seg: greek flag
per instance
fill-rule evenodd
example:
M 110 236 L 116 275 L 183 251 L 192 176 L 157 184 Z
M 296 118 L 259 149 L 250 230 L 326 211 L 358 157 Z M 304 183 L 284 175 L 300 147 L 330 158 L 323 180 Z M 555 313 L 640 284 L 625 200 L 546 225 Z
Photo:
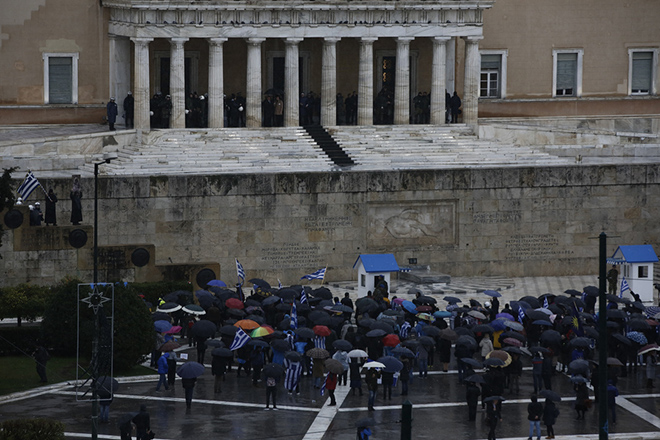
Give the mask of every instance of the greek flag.
M 523 321 L 525 316 L 524 309 L 521 307 L 519 307 L 518 315 L 518 319 L 521 324 L 523 324 Z
M 311 274 L 304 275 L 300 280 L 305 279 L 310 280 L 319 279 L 323 280 L 325 276 L 326 270 L 326 268 L 322 268 L 324 269 L 320 269 L 315 272 Z
M 29 196 L 40 184 L 32 172 L 30 171 L 26 176 L 25 180 L 19 187 L 17 191 L 20 195 L 23 200 L 26 200 Z
M 235 337 L 230 347 L 230 350 L 236 350 L 241 348 L 247 344 L 251 338 L 248 334 L 244 332 L 241 328 L 239 328 L 235 335 Z
M 549 306 L 547 295 L 544 299 L 544 302 L 543 307 L 547 309 Z
M 303 287 L 301 294 L 300 304 L 301 302 L 301 304 L 306 303 L 307 303 L 308 300 L 307 297 L 306 293 Z
M 294 330 L 298 328 L 298 325 L 297 308 L 294 300 L 292 305 L 290 317 L 290 328 Z
M 278 278 L 278 288 L 281 289 L 283 288 L 283 286 L 280 280 Z
M 315 336 L 313 341 L 316 349 L 317 348 L 326 349 L 326 343 L 325 345 L 326 339 L 324 336 Z
M 622 298 L 623 296 L 624 291 L 630 290 L 629 284 L 628 283 L 624 276 L 622 278 L 619 297 Z
M 236 263 L 237 275 L 237 277 L 243 281 L 245 280 L 245 272 L 243 267 L 240 262 L 236 259 L 235 258 Z
M 411 328 L 411 324 L 407 321 L 405 321 L 403 325 L 401 327 L 399 333 L 399 335 L 402 340 L 407 338 L 410 330 Z
M 330 373 L 327 373 L 324 380 L 320 390 L 320 395 L 323 396 L 324 396 L 326 388 L 326 383 L 328 379 L 328 377 Z

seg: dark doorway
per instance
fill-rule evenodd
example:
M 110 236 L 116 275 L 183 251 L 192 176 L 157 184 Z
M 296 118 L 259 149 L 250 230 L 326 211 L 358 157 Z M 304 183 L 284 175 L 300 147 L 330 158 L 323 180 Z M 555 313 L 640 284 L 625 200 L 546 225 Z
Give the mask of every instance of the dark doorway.
M 273 89 L 285 91 L 285 57 L 273 57 L 273 77 L 272 79 Z M 304 76 L 304 68 L 303 59 L 301 56 L 299 59 L 299 79 L 298 77 L 299 85 L 299 91 L 307 93 L 304 89 L 304 84 L 303 80 Z
M 163 95 L 170 95 L 170 69 L 171 63 L 169 57 L 160 57 L 160 80 L 159 89 Z M 185 95 L 188 96 L 192 91 L 191 80 L 192 72 L 191 68 L 192 62 L 190 57 L 184 57 L 184 79 Z

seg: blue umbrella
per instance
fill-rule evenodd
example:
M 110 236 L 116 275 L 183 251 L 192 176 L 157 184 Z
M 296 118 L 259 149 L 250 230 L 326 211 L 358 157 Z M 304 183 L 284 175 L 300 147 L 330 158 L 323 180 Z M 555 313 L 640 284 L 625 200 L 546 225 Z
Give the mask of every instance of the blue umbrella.
M 177 374 L 184 379 L 196 378 L 202 375 L 205 371 L 205 367 L 201 364 L 193 361 L 189 361 L 180 366 L 177 370 Z
M 199 290 L 195 292 L 195 296 L 198 298 L 205 297 L 213 297 L 213 293 L 209 292 L 211 291 L 203 290 Z
M 450 296 L 446 296 L 442 299 L 452 304 L 458 303 L 462 302 L 462 300 L 458 298 Z
M 496 318 L 501 318 L 513 321 L 516 319 L 510 314 L 505 312 L 501 312 L 503 313 L 498 313 L 496 316 Z
M 161 333 L 166 332 L 172 328 L 172 324 L 170 322 L 163 320 L 159 320 L 154 322 L 154 326 L 157 332 Z
M 501 297 L 502 295 L 498 292 L 494 290 L 485 290 L 483 293 L 488 296 L 493 297 Z
M 407 311 L 411 313 L 416 314 L 417 312 L 416 308 L 418 307 L 413 303 L 410 301 L 404 300 L 402 303 L 402 307 Z
M 437 311 L 433 313 L 433 316 L 437 318 L 444 318 L 451 317 L 452 315 L 452 313 L 447 311 Z
M 499 331 L 504 330 L 507 328 L 504 323 L 507 320 L 501 319 L 497 319 L 493 321 L 488 324 L 496 331 Z
M 397 347 L 396 347 L 391 351 L 394 355 L 402 357 L 414 358 L 415 354 L 409 349 L 404 347 L 399 346 Z
M 209 286 L 226 287 L 227 287 L 227 284 L 224 282 L 220 280 L 212 280 L 206 284 Z
M 395 373 L 401 370 L 403 366 L 402 362 L 392 356 L 385 356 L 378 359 L 377 362 L 382 362 L 385 366 L 384 371 L 390 373 Z
M 629 331 L 626 336 L 631 340 L 641 345 L 645 345 L 649 343 L 645 335 L 642 333 L 634 331 Z

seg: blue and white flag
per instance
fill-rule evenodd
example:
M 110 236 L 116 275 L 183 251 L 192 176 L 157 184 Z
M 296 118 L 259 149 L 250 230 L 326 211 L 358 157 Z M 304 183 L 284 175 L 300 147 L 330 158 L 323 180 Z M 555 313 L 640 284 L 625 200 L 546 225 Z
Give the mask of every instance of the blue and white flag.
M 239 279 L 240 284 L 242 284 L 245 280 L 245 272 L 243 267 L 240 262 L 236 259 L 235 260 L 236 262 L 237 276 Z
M 518 319 L 521 324 L 523 324 L 523 321 L 525 316 L 524 309 L 521 307 L 519 307 L 518 315 Z
M 40 184 L 32 172 L 30 171 L 26 176 L 25 180 L 19 187 L 17 191 L 23 200 L 26 200 L 29 196 Z
M 324 396 L 326 388 L 326 383 L 328 379 L 328 377 L 330 373 L 327 373 L 324 380 L 320 390 L 320 395 L 323 396 Z
M 543 307 L 547 309 L 549 306 L 547 295 L 544 299 L 544 302 Z
M 322 336 L 315 336 L 313 340 L 315 347 L 315 348 L 326 349 L 326 337 Z
M 298 323 L 297 308 L 294 300 L 292 305 L 290 317 L 290 328 L 294 330 L 298 328 Z
M 283 286 L 280 280 L 278 278 L 278 288 L 281 289 L 283 288 Z
M 624 276 L 622 279 L 621 284 L 619 297 L 622 298 L 624 292 L 630 290 L 629 284 L 628 283 Z
M 304 275 L 301 279 L 305 279 L 310 280 L 319 279 L 323 280 L 325 276 L 326 270 L 326 268 L 322 268 L 311 274 Z
M 237 333 L 236 331 L 235 337 L 230 347 L 230 350 L 237 350 L 241 348 L 247 344 L 250 341 L 251 337 L 240 328 L 238 328 Z
M 307 301 L 308 301 L 306 293 L 304 288 L 303 287 L 301 294 L 300 304 L 307 303 Z
M 409 334 L 410 330 L 412 326 L 411 325 L 408 321 L 405 321 L 401 326 L 400 330 L 399 331 L 399 335 L 401 339 L 402 340 L 407 338 Z

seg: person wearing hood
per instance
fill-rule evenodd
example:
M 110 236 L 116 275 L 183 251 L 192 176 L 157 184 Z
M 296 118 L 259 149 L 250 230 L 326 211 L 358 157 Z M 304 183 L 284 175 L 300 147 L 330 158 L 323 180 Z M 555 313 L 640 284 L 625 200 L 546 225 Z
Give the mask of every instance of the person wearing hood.
M 545 403 L 544 407 L 543 418 L 543 422 L 546 426 L 547 430 L 547 437 L 545 438 L 551 439 L 555 438 L 553 425 L 555 424 L 560 412 L 553 401 L 548 398 Z
M 156 391 L 160 391 L 161 385 L 164 385 L 165 390 L 168 390 L 169 388 L 167 381 L 167 374 L 169 370 L 168 361 L 169 356 L 169 352 L 167 352 L 162 354 L 159 358 L 157 362 L 157 366 L 159 377 L 159 381 L 156 388 Z

